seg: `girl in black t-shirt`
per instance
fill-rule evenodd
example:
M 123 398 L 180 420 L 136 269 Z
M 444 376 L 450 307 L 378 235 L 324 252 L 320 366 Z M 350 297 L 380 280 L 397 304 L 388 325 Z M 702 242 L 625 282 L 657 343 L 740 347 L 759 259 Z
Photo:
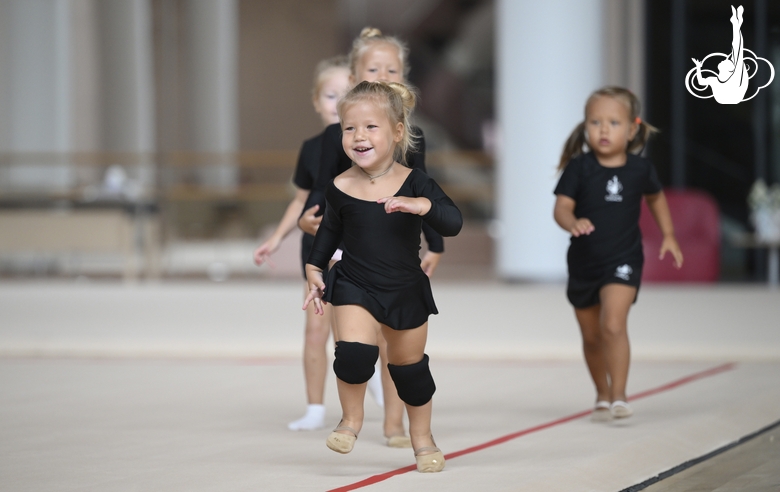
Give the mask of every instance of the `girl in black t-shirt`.
M 628 312 L 638 293 L 644 260 L 639 222 L 641 201 L 643 196 L 664 236 L 660 251 L 661 259 L 668 252 L 672 254 L 675 266 L 682 267 L 683 257 L 676 239 L 668 206 L 654 168 L 650 161 L 632 153 L 641 151 L 650 135 L 657 130 L 639 118 L 640 102 L 634 94 L 624 88 L 606 87 L 593 93 L 585 105 L 585 120 L 576 127 L 565 144 L 559 167 L 563 171 L 555 191 L 557 197 L 553 217 L 561 227 L 572 235 L 567 257 L 569 274 L 567 297 L 573 306 L 582 333 L 585 359 L 596 387 L 597 397 L 592 419 L 597 421 L 629 417 L 633 412 L 627 402 L 626 387 L 630 356 L 627 328 Z M 583 154 L 583 145 L 590 151 Z
M 328 370 L 327 365 L 326 343 L 330 333 L 330 315 L 324 317 L 316 316 L 312 308 L 306 312 L 305 338 L 303 359 L 308 407 L 304 416 L 288 424 L 289 430 L 315 430 L 323 427 L 325 415 L 324 398 L 324 387 Z M 261 266 L 278 249 L 283 239 L 296 227 L 298 218 L 303 210 L 307 198 L 316 180 L 322 144 L 322 133 L 305 141 L 301 148 L 293 179 L 296 190 L 296 195 L 288 206 L 280 222 L 269 239 L 256 249 L 253 256 L 256 264 Z M 320 62 L 316 68 L 312 97 L 315 110 L 320 116 L 325 127 L 338 121 L 336 105 L 349 89 L 349 76 L 348 61 L 346 57 L 340 56 Z M 302 238 L 301 251 L 302 266 L 304 265 L 314 240 L 312 235 L 304 234 Z
M 361 82 L 338 105 L 343 132 L 342 146 L 355 164 L 331 181 L 325 192 L 327 204 L 306 269 L 310 292 L 304 304 L 304 310 L 311 303 L 320 314 L 324 302 L 332 303 L 337 337 L 334 366 L 342 411 L 342 420 L 326 441 L 328 448 L 340 453 L 350 453 L 362 427 L 364 416 L 363 402 L 367 382 L 374 372 L 381 338 L 387 341 L 388 368 L 398 395 L 406 405 L 412 444 L 419 472 L 438 472 L 444 468 L 444 456 L 434 443 L 431 433 L 432 397 L 436 389 L 424 351 L 427 339 L 429 315 L 437 313 L 428 277 L 422 269 L 419 255 L 422 224 L 426 223 L 442 235 L 455 236 L 463 225 L 460 211 L 433 180 L 420 170 L 403 166 L 407 148 L 414 144 L 407 118 L 414 104 L 414 95 L 401 83 Z M 328 273 L 326 283 L 322 274 L 333 252 L 343 242 L 344 256 Z

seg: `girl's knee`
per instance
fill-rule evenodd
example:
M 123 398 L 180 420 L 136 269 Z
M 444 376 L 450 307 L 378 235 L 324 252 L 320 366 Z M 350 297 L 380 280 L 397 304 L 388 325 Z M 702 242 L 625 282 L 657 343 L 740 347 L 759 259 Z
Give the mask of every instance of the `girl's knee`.
M 602 336 L 609 338 L 613 338 L 618 337 L 625 336 L 627 332 L 627 324 L 625 320 L 619 319 L 607 319 L 602 323 L 601 328 L 601 332 Z
M 326 323 L 307 323 L 305 331 L 305 343 L 309 345 L 325 345 L 330 335 L 330 326 Z
M 601 348 L 603 340 L 600 334 L 596 335 L 587 337 L 583 336 L 583 345 L 586 350 L 596 350 Z

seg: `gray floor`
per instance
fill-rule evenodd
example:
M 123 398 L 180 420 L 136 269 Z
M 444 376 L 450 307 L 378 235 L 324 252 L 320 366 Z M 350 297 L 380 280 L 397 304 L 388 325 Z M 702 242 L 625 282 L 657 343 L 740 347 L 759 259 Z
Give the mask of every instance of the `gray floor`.
M 698 491 L 727 492 L 758 491 L 775 492 L 780 490 L 780 429 L 775 428 L 748 441 L 682 471 L 644 489 L 647 492 L 693 492 Z
M 0 491 L 334 490 L 367 480 L 375 482 L 359 490 L 620 491 L 736 440 L 780 419 L 780 293 L 756 287 L 645 287 L 629 321 L 634 357 L 629 384 L 636 415 L 627 421 L 595 425 L 584 415 L 593 400 L 591 384 L 579 354 L 577 328 L 558 286 L 446 283 L 433 285 L 441 314 L 433 319 L 429 347 L 438 389 L 435 399 L 434 430 L 438 445 L 450 456 L 445 472 L 431 476 L 411 472 L 383 475 L 413 464 L 411 451 L 386 448 L 381 435 L 381 409 L 367 400 L 367 422 L 352 454 L 339 456 L 323 446 L 328 430 L 294 433 L 285 424 L 300 415 L 305 403 L 297 351 L 301 344 L 300 284 L 263 282 L 240 284 L 122 284 L 0 283 Z M 716 486 L 739 485 L 721 490 L 778 490 L 764 487 L 777 481 L 777 447 L 748 449 L 748 464 Z M 653 490 L 715 490 L 690 485 L 710 481 L 681 474 L 655 485 Z M 329 426 L 338 423 L 338 403 L 332 378 L 326 396 Z

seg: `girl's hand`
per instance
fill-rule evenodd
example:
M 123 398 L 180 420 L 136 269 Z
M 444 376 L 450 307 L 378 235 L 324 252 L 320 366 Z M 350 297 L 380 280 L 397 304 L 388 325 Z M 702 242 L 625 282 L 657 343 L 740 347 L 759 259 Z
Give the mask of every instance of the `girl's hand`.
M 431 203 L 429 199 L 422 197 L 415 198 L 409 197 L 403 197 L 392 196 L 379 199 L 376 203 L 384 204 L 384 206 L 386 213 L 400 212 L 409 213 L 422 216 L 428 213 L 431 207 Z
M 683 262 L 683 255 L 679 246 L 674 236 L 665 236 L 661 245 L 659 259 L 663 260 L 663 259 L 668 251 L 672 254 L 674 262 L 674 266 L 678 269 L 682 268 Z
M 271 266 L 274 267 L 274 263 L 270 259 L 270 255 L 274 253 L 278 249 L 280 242 L 276 237 L 272 237 L 260 246 L 254 251 L 253 256 L 254 261 L 257 266 L 261 266 L 264 262 L 268 261 Z
M 579 237 L 583 235 L 588 235 L 593 232 L 595 228 L 589 219 L 585 218 L 580 218 L 575 221 L 570 230 L 571 234 L 575 237 Z
M 315 205 L 304 211 L 304 212 L 298 221 L 298 226 L 302 231 L 311 235 L 316 235 L 316 233 L 322 220 L 322 216 L 317 217 L 315 214 L 319 209 L 319 205 Z
M 428 277 L 432 277 L 433 274 L 441 258 L 441 253 L 437 253 L 429 251 L 423 256 L 421 263 L 421 267 L 424 272 Z
M 307 264 L 307 280 L 309 289 L 309 293 L 305 299 L 302 309 L 306 310 L 311 302 L 313 302 L 315 314 L 322 315 L 324 314 L 323 304 L 327 304 L 322 299 L 323 294 L 326 287 L 323 280 L 322 272 L 309 270 L 309 266 Z

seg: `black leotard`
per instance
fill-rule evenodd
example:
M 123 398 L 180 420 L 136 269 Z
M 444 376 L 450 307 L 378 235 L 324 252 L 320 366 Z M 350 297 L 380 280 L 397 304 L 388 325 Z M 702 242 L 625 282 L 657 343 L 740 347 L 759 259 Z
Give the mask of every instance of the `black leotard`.
M 306 210 L 315 205 L 319 205 L 320 209 L 316 215 L 322 215 L 326 206 L 325 191 L 331 180 L 352 166 L 352 162 L 343 149 L 342 142 L 342 131 L 339 122 L 327 127 L 323 133 L 322 138 L 320 163 L 316 180 L 304 208 Z M 412 132 L 419 137 L 416 151 L 407 153 L 406 159 L 408 167 L 426 172 L 425 159 L 426 144 L 422 130 L 416 127 L 412 127 Z M 429 251 L 439 253 L 444 252 L 444 243 L 441 235 L 424 223 L 422 229 Z
M 443 236 L 455 236 L 462 228 L 462 217 L 460 211 L 434 180 L 418 169 L 413 169 L 394 196 L 425 197 L 431 201 L 431 210 L 423 216 L 399 212 L 387 214 L 382 204 L 353 197 L 339 190 L 331 180 L 326 191 L 326 212 L 317 234 L 308 263 L 324 269 L 336 249 L 342 241 L 345 247 L 343 257 L 328 274 L 323 300 L 336 305 L 358 304 L 367 309 L 377 321 L 398 330 L 420 327 L 431 314 L 437 314 L 428 278 L 422 270 L 419 255 L 421 225 L 427 224 Z

